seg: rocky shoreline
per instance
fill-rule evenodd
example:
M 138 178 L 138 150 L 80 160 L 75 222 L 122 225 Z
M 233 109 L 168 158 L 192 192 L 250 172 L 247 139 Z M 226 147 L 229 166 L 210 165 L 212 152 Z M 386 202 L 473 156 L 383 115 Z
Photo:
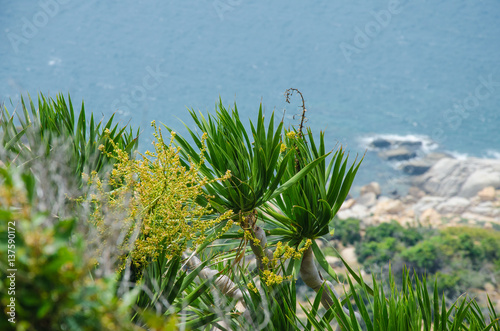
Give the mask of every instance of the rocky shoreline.
M 398 166 L 401 171 L 408 175 L 409 188 L 408 193 L 402 196 L 382 196 L 380 186 L 376 181 L 363 186 L 358 197 L 346 200 L 337 215 L 341 219 L 353 218 L 360 219 L 363 226 L 374 225 L 395 220 L 402 224 L 420 224 L 434 227 L 453 226 L 464 223 L 483 227 L 500 229 L 500 160 L 475 158 L 458 159 L 446 153 L 437 153 L 433 152 L 425 154 L 420 151 L 421 144 L 417 142 L 409 143 L 378 138 L 372 141 L 370 146 L 372 151 L 377 151 L 380 158 L 390 161 L 400 161 Z

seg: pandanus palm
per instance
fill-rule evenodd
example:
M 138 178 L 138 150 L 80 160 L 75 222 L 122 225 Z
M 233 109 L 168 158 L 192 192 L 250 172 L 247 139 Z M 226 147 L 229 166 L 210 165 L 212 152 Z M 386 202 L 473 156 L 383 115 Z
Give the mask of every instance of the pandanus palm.
M 229 209 L 234 212 L 235 218 L 245 232 L 257 261 L 258 269 L 263 272 L 283 273 L 289 276 L 299 270 L 305 283 L 318 292 L 324 282 L 314 264 L 314 255 L 328 272 L 335 276 L 314 240 L 328 233 L 330 222 L 346 197 L 359 165 L 355 163 L 348 169 L 342 149 L 337 151 L 327 167 L 325 160 L 329 154 L 325 150 L 324 135 L 321 134 L 319 148 L 315 144 L 312 133 L 308 130 L 307 139 L 293 131 L 287 133 L 284 129 L 281 121 L 275 129 L 273 113 L 266 126 L 261 106 L 259 111 L 257 124 L 250 122 L 250 135 L 246 130 L 240 119 L 236 106 L 231 110 L 227 110 L 220 102 L 215 116 L 210 115 L 206 118 L 200 113 L 190 112 L 200 134 L 186 126 L 194 144 L 190 144 L 185 138 L 176 135 L 176 142 L 181 148 L 180 153 L 188 166 L 190 159 L 197 164 L 204 158 L 200 171 L 209 181 L 205 186 L 205 190 L 211 198 L 197 203 L 209 204 L 220 213 Z M 278 240 L 301 249 L 304 254 L 300 266 L 292 263 L 287 266 L 270 263 L 273 258 L 273 253 L 267 243 L 267 235 L 275 236 L 272 242 L 277 244 Z M 259 213 L 267 221 L 268 232 L 255 224 Z M 330 291 L 325 290 L 323 296 L 323 304 L 327 307 L 333 306 Z M 228 180 L 220 182 L 210 180 L 223 177 L 229 170 L 231 176 Z M 242 237 L 242 233 L 231 236 L 233 238 Z M 312 246 L 304 248 L 308 239 Z M 225 286 L 220 288 L 224 292 L 229 292 Z
M 318 260 L 322 268 L 336 280 L 336 275 L 325 259 L 315 240 L 329 233 L 331 221 L 338 211 L 346 198 L 361 161 L 348 166 L 348 158 L 341 147 L 336 151 L 328 164 L 324 158 L 327 154 L 325 148 L 324 133 L 320 134 L 319 146 L 316 145 L 312 132 L 309 128 L 305 137 L 301 132 L 289 131 L 286 135 L 286 143 L 295 153 L 295 157 L 287 159 L 287 167 L 281 180 L 285 182 L 313 160 L 320 160 L 315 168 L 295 185 L 278 196 L 264 207 L 264 216 L 268 224 L 273 227 L 269 234 L 276 235 L 279 240 L 286 242 L 291 246 L 303 246 L 307 240 L 311 240 L 311 246 L 306 249 L 300 265 L 300 276 L 306 284 L 317 292 L 319 291 L 325 282 L 316 267 L 314 257 Z M 323 290 L 322 295 L 322 303 L 327 308 L 331 307 L 333 303 L 330 290 Z M 334 291 L 333 286 L 326 281 L 332 291 Z
M 283 155 L 282 142 L 283 122 L 279 123 L 276 129 L 274 125 L 274 114 L 271 114 L 267 129 L 264 120 L 264 116 L 260 105 L 258 119 L 256 125 L 250 120 L 251 140 L 241 120 L 236 106 L 231 110 L 226 109 L 220 101 L 215 116 L 209 114 L 206 119 L 202 114 L 190 110 L 190 114 L 199 130 L 204 134 L 200 135 L 185 125 L 194 143 L 195 148 L 184 138 L 177 135 L 176 142 L 181 148 L 180 153 L 186 162 L 191 158 L 196 163 L 200 162 L 201 157 L 205 157 L 205 163 L 199 168 L 203 175 L 209 180 L 222 177 L 229 172 L 231 176 L 226 182 L 210 181 L 205 187 L 206 191 L 212 198 L 208 201 L 198 201 L 204 204 L 208 203 L 220 213 L 230 209 L 236 215 L 244 228 L 254 228 L 256 209 L 285 191 L 296 183 L 308 173 L 320 160 L 314 160 L 298 172 L 289 177 L 284 181 L 283 176 L 286 171 L 289 160 L 293 158 L 293 150 Z M 204 155 L 200 157 L 200 149 Z
M 286 153 L 283 149 L 283 123 L 281 122 L 275 127 L 274 113 L 270 117 L 266 126 L 262 109 L 260 105 L 257 123 L 250 122 L 250 132 L 248 133 L 240 118 L 237 107 L 228 110 L 219 102 L 215 116 L 210 115 L 206 118 L 200 113 L 190 112 L 200 134 L 185 125 L 193 141 L 192 145 L 183 137 L 176 135 L 176 142 L 181 148 L 180 153 L 187 167 L 190 160 L 199 165 L 202 157 L 205 161 L 200 167 L 200 172 L 209 180 L 204 187 L 209 198 L 197 202 L 203 205 L 209 204 L 220 213 L 230 210 L 234 212 L 234 220 L 239 223 L 245 234 L 238 233 L 226 234 L 226 238 L 244 238 L 248 241 L 257 261 L 260 270 L 263 266 L 262 260 L 266 257 L 272 259 L 272 253 L 266 245 L 266 236 L 263 229 L 256 225 L 258 209 L 296 184 L 310 172 L 326 155 L 322 156 L 306 165 L 302 169 L 283 180 L 289 162 L 293 162 L 294 151 L 289 149 Z M 236 285 L 225 281 L 218 288 L 229 297 Z M 237 255 L 237 260 L 244 255 L 246 241 L 242 241 L 241 250 Z M 232 175 L 229 179 L 221 182 L 214 179 L 224 177 L 228 172 Z M 195 265 L 192 259 L 186 263 Z M 222 281 L 223 275 L 217 279 Z

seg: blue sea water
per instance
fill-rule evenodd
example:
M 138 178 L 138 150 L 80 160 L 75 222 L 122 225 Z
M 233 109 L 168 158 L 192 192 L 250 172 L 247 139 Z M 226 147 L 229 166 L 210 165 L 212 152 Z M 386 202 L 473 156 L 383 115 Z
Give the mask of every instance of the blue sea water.
M 59 92 L 70 93 L 75 104 L 84 99 L 87 110 L 108 117 L 115 112 L 121 121 L 143 128 L 141 149 L 146 149 L 151 139 L 149 122 L 156 120 L 175 128 L 182 134 L 186 133 L 180 121 L 191 123 L 186 107 L 211 112 L 220 96 L 226 106 L 236 102 L 242 117 L 255 119 L 261 101 L 267 113 L 274 110 L 280 118 L 285 108 L 286 125 L 298 124 L 292 116 L 299 112 L 300 98 L 294 97 L 292 104 L 285 104 L 284 91 L 293 86 L 305 95 L 309 125 L 316 131 L 325 130 L 329 149 L 341 142 L 353 155 L 365 153 L 367 138 L 387 134 L 434 141 L 436 149 L 467 156 L 500 157 L 500 2 L 496 0 L 391 1 L 291 1 L 253 2 L 240 0 L 132 1 L 19 0 L 0 2 L 0 99 L 10 111 L 18 106 L 21 95 L 36 95 L 39 91 L 54 96 Z M 353 189 L 369 181 L 380 181 L 388 191 L 397 185 L 398 171 L 378 158 L 375 152 L 368 151 Z

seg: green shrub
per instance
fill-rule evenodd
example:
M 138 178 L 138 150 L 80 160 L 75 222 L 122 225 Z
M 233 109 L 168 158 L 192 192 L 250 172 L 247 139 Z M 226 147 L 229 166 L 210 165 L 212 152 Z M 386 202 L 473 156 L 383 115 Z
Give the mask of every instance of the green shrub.
M 358 242 L 361 238 L 360 229 L 360 220 L 350 218 L 345 220 L 341 220 L 335 217 L 332 224 L 334 228 L 334 232 L 333 239 L 340 240 L 344 246 Z
M 31 205 L 37 204 L 34 177 L 30 174 L 20 175 L 18 171 L 8 167 L 0 169 L 0 214 L 2 218 L 0 225 L 0 268 L 2 275 L 10 275 L 10 278 L 2 277 L 0 285 L 0 301 L 5 308 L 0 313 L 0 329 L 5 330 L 15 327 L 19 330 L 131 330 L 138 329 L 130 323 L 130 311 L 133 300 L 121 300 L 115 296 L 116 284 L 114 277 L 93 279 L 90 274 L 93 264 L 86 256 L 86 245 L 83 237 L 76 229 L 76 219 L 59 219 L 45 213 L 32 211 Z M 15 305 L 15 311 L 8 307 L 12 301 Z
M 395 221 L 388 223 L 383 223 L 377 226 L 371 226 L 367 227 L 365 236 L 362 241 L 356 244 L 356 252 L 358 256 L 358 261 L 366 267 L 372 267 L 375 265 L 385 265 L 392 260 L 408 246 L 413 245 L 422 240 L 424 236 L 419 229 L 405 228 Z
M 416 270 L 418 274 L 433 273 L 437 271 L 441 266 L 441 262 L 440 253 L 438 248 L 433 242 L 429 241 L 423 241 L 412 247 L 405 249 L 401 254 L 408 267 Z
M 362 243 L 356 247 L 356 252 L 358 256 L 358 261 L 366 266 L 370 266 L 381 265 L 387 264 L 394 256 L 397 252 L 398 248 L 398 244 L 396 238 L 386 238 L 380 242 L 373 242 Z
M 448 297 L 455 297 L 460 295 L 460 290 L 462 277 L 458 272 L 454 271 L 451 273 L 446 273 L 438 271 L 436 274 L 436 278 L 438 279 L 437 288 L 439 293 L 444 293 Z
M 383 223 L 377 226 L 371 226 L 366 229 L 366 234 L 364 240 L 368 241 L 372 241 L 379 242 L 389 237 L 394 238 L 408 246 L 414 245 L 419 241 L 423 239 L 423 235 L 417 230 L 413 228 L 405 228 L 395 221 L 391 221 L 390 223 Z

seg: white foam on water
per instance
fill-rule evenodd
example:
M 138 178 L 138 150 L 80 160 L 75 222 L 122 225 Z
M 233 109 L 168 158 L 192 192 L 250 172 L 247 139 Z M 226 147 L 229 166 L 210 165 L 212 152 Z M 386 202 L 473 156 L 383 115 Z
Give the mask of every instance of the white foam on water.
M 61 63 L 61 59 L 56 57 L 51 58 L 48 62 L 48 65 L 51 66 L 53 66 Z
M 456 151 L 446 151 L 446 153 L 450 154 L 452 157 L 458 160 L 465 160 L 469 158 L 469 155 L 467 153 L 463 153 Z
M 500 161 L 500 151 L 496 150 L 491 150 L 491 149 L 486 151 L 486 156 L 489 158 L 495 159 L 499 159 Z
M 388 141 L 392 143 L 395 147 L 400 144 L 405 143 L 412 142 L 410 143 L 419 142 L 423 144 L 418 148 L 425 154 L 426 154 L 438 148 L 438 144 L 429 137 L 425 135 L 410 134 L 406 135 L 388 134 L 376 134 L 376 135 L 365 137 L 359 139 L 361 146 L 369 150 L 381 150 L 378 148 L 371 147 L 371 143 L 378 139 L 383 139 Z

